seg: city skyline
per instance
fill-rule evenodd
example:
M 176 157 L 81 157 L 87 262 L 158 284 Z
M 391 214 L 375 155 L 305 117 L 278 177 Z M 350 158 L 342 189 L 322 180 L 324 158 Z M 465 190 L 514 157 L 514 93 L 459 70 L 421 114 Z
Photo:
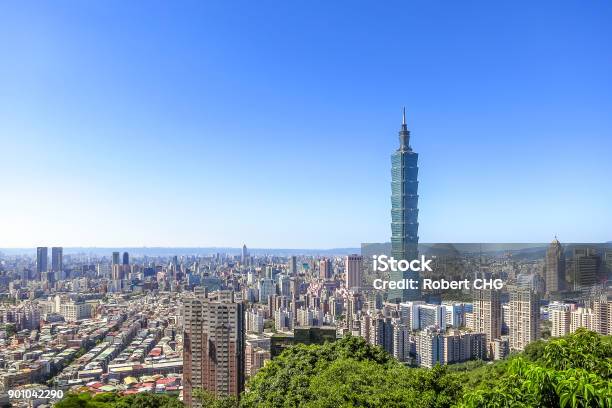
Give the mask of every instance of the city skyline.
M 612 355 L 612 195 L 608 180 L 612 170 L 612 82 L 612 4 L 554 1 L 501 3 L 400 1 L 220 2 L 185 0 L 181 2 L 41 2 L 8 0 L 0 4 L 0 172 L 0 385 L 0 408 L 149 407 L 165 408 L 394 407 L 485 408 L 495 406 L 608 406 L 612 401 L 609 378 Z
M 1 174 L 6 175 L 0 207 L 0 247 L 168 247 L 249 246 L 261 248 L 335 248 L 388 240 L 389 152 L 394 150 L 402 106 L 407 106 L 407 125 L 417 136 L 414 147 L 420 154 L 420 239 L 424 242 L 548 242 L 556 233 L 564 242 L 609 242 L 611 193 L 605 188 L 606 175 L 612 173 L 609 73 L 610 4 L 584 5 L 551 2 L 505 5 L 404 4 L 346 7 L 342 4 L 285 5 L 151 5 L 145 12 L 138 4 L 121 5 L 122 14 L 113 13 L 118 4 L 40 4 L 19 2 L 0 5 L 0 34 L 8 40 L 0 45 L 6 63 L 0 68 L 0 83 L 4 96 L 0 103 Z

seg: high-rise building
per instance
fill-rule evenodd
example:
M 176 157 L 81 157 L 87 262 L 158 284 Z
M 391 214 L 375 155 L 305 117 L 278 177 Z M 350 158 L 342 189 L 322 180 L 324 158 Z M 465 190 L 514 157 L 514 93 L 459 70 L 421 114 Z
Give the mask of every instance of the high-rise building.
M 431 368 L 437 364 L 446 365 L 444 346 L 444 335 L 441 330 L 433 328 L 429 328 L 419 332 L 416 336 L 416 361 L 419 366 Z
M 296 275 L 297 273 L 297 257 L 295 256 L 291 256 L 289 264 L 289 275 L 292 276 Z
M 448 302 L 443 304 L 446 309 L 446 325 L 458 328 L 466 326 L 465 319 L 465 314 L 472 311 L 472 305 L 469 303 L 462 303 Z
M 241 262 L 242 264 L 246 264 L 248 259 L 248 252 L 246 244 L 243 244 L 241 255 Z
M 410 348 L 411 344 L 410 339 L 410 329 L 408 325 L 402 324 L 400 319 L 398 319 L 393 322 L 393 355 L 397 360 L 402 361 L 409 361 L 410 357 Z
M 607 273 L 608 278 L 612 277 L 612 249 L 606 249 L 604 252 L 604 258 L 603 260 L 605 268 L 605 272 Z
M 425 304 L 415 305 L 418 310 L 417 314 L 418 318 L 418 328 L 422 330 L 432 326 L 440 329 L 445 330 L 446 328 L 446 306 L 442 305 Z
M 574 285 L 574 290 L 576 290 L 588 288 L 598 283 L 598 279 L 599 269 L 601 265 L 601 257 L 596 252 L 595 248 L 585 247 L 574 248 L 574 251 L 572 261 L 572 274 Z
M 600 334 L 605 335 L 612 335 L 612 327 L 610 326 L 610 322 L 612 318 L 610 314 L 612 310 L 612 301 L 608 300 L 606 295 L 603 295 L 598 298 L 594 299 L 592 306 L 595 317 L 595 324 L 594 331 Z
M 246 317 L 245 319 L 247 332 L 257 333 L 259 334 L 263 333 L 264 329 L 264 314 L 261 310 L 253 309 L 246 313 Z
M 303 327 L 317 327 L 323 325 L 323 314 L 321 310 L 317 308 L 299 308 L 297 312 L 297 325 Z
M 551 337 L 559 337 L 567 335 L 571 332 L 571 313 L 575 308 L 575 304 L 552 302 L 548 305 L 549 313 L 549 319 L 551 323 Z
M 563 248 L 555 236 L 546 253 L 545 264 L 545 284 L 547 293 L 554 293 L 563 290 L 565 287 L 565 256 Z
M 362 266 L 363 260 L 362 256 L 358 255 L 349 255 L 345 257 L 345 263 L 346 285 L 347 289 L 355 291 L 358 291 L 361 286 L 362 272 Z
M 259 298 L 259 303 L 265 303 L 268 301 L 268 297 L 276 293 L 276 285 L 273 279 L 269 278 L 266 278 L 259 280 L 258 284 Z
M 112 255 L 112 265 L 119 265 L 120 263 L 120 252 L 113 252 Z
M 130 264 L 129 257 L 129 253 L 127 252 L 123 252 L 122 259 L 122 264 L 126 266 Z
M 52 247 L 52 265 L 51 270 L 56 273 L 61 273 L 63 269 L 63 248 L 61 247 Z
M 540 329 L 539 297 L 537 293 L 531 290 L 525 289 L 515 289 L 510 291 L 510 320 L 508 325 L 511 349 L 522 351 L 530 343 L 539 339 Z
M 570 331 L 571 333 L 575 332 L 578 328 L 585 328 L 591 331 L 596 331 L 596 315 L 594 314 L 592 309 L 588 308 L 579 307 L 574 310 L 571 313 Z
M 331 260 L 327 258 L 324 258 L 319 261 L 319 274 L 321 279 L 328 280 L 332 278 L 333 274 L 332 264 Z
M 491 289 L 473 290 L 473 311 L 471 315 L 471 327 L 473 331 L 485 333 L 488 344 L 501 336 L 501 303 L 499 291 Z
M 38 276 L 42 276 L 43 273 L 47 272 L 48 268 L 48 248 L 46 247 L 38 247 L 37 250 L 37 256 L 36 269 Z
M 402 125 L 399 134 L 400 147 L 390 156 L 392 165 L 391 172 L 392 177 L 391 186 L 391 236 L 392 256 L 398 260 L 409 260 L 416 259 L 418 254 L 418 154 L 411 149 L 410 142 L 410 133 L 407 128 L 404 109 Z M 388 300 L 395 302 L 403 302 L 420 298 L 420 291 L 412 289 L 394 289 L 389 291 Z M 419 278 L 418 272 L 410 271 L 397 271 L 390 273 L 390 281 L 400 281 L 406 279 L 411 279 L 415 280 Z
M 281 331 L 291 329 L 294 325 L 294 313 L 290 310 L 282 308 L 284 309 L 279 309 L 274 312 L 274 325 L 276 330 Z M 295 314 L 297 317 L 297 312 Z
M 390 317 L 386 317 L 379 313 L 379 314 L 371 318 L 371 325 L 368 342 L 373 345 L 377 345 L 381 347 L 391 354 L 393 353 L 393 338 L 394 334 L 393 329 L 393 321 Z
M 183 371 L 183 395 L 184 403 L 189 407 L 201 407 L 200 403 L 194 396 L 194 390 L 201 389 L 209 392 L 217 396 L 226 396 L 230 395 L 238 397 L 244 388 L 245 362 L 245 318 L 244 305 L 223 299 L 216 301 L 202 297 L 184 298 L 183 305 L 184 332 Z

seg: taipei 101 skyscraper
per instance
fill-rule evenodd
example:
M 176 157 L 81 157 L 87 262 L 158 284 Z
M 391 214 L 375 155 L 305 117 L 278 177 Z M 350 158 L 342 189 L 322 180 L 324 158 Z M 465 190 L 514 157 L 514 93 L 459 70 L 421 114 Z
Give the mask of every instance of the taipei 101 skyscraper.
M 418 153 L 414 152 L 410 146 L 410 134 L 406 124 L 405 108 L 404 107 L 402 124 L 399 134 L 399 147 L 391 156 L 392 167 L 391 172 L 392 177 L 391 186 L 391 233 L 392 256 L 397 260 L 403 259 L 409 261 L 417 258 L 418 252 Z M 420 291 L 413 289 L 395 289 L 389 291 L 388 300 L 398 302 L 420 299 Z M 399 281 L 403 279 L 419 279 L 418 272 L 409 271 L 403 272 L 399 271 L 395 272 L 391 271 L 390 276 L 390 281 Z

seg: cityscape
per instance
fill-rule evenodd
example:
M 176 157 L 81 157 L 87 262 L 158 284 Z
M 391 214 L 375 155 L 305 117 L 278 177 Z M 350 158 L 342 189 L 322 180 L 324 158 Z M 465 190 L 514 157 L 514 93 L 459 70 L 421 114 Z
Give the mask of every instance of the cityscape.
M 0 0 L 0 408 L 612 408 L 612 114 L 612 2 L 608 1 L 306 1 L 145 1 Z
M 390 243 L 341 250 L 296 252 L 259 249 L 251 252 L 246 244 L 236 249 L 182 249 L 180 254 L 172 254 L 172 248 L 116 250 L 52 247 L 39 247 L 34 250 L 0 250 L 0 396 L 3 406 L 47 406 L 61 399 L 56 392 L 129 395 L 147 393 L 175 396 L 187 407 L 204 407 L 202 392 L 221 398 L 234 397 L 239 402 L 258 373 L 297 345 L 322 345 L 357 337 L 391 356 L 396 362 L 408 367 L 432 368 L 475 361 L 498 362 L 524 351 L 533 342 L 569 335 L 583 328 L 601 335 L 612 335 L 612 300 L 609 281 L 612 274 L 612 244 L 563 243 L 556 237 L 544 244 L 419 244 L 418 229 L 418 154 L 413 150 L 404 110 L 397 149 L 391 155 L 391 207 Z M 503 289 L 488 288 L 465 290 L 375 290 L 373 279 L 422 279 L 429 277 L 452 279 L 501 279 Z M 433 260 L 432 272 L 392 272 L 386 277 L 371 268 L 371 254 L 386 252 L 398 259 L 415 260 L 420 254 Z M 9 398 L 18 390 L 54 390 L 57 398 L 39 398 L 30 392 L 29 398 Z

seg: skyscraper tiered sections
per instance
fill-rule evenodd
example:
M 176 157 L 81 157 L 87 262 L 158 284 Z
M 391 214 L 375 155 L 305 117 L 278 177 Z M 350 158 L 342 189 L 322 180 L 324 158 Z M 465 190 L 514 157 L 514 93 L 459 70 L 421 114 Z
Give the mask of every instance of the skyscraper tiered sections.
M 418 153 L 414 152 L 410 146 L 410 133 L 407 128 L 404 109 L 402 125 L 399 134 L 399 147 L 391 156 L 392 167 L 391 196 L 391 234 L 392 256 L 398 260 L 402 259 L 409 260 L 417 259 L 418 253 Z M 396 289 L 389 292 L 388 300 L 398 302 L 417 300 L 420 296 L 420 291 L 413 289 Z M 419 273 L 410 271 L 399 272 L 391 272 L 390 280 L 397 281 L 404 279 L 419 279 Z

